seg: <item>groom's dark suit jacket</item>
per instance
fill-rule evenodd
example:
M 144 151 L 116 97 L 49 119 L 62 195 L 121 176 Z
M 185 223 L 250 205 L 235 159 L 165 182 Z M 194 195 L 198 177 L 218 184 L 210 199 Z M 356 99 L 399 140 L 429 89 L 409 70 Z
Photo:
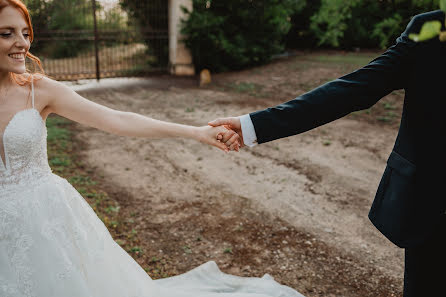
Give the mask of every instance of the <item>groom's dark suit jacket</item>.
M 405 89 L 405 96 L 402 117 L 398 135 L 393 149 L 390 155 L 369 214 L 370 220 L 387 238 L 400 247 L 412 247 L 422 242 L 437 223 L 446 210 L 446 86 L 446 42 L 440 42 L 438 37 L 422 42 L 417 43 L 408 38 L 409 33 L 418 33 L 423 23 L 432 20 L 439 20 L 443 25 L 444 31 L 445 14 L 440 10 L 415 16 L 393 46 L 361 69 L 325 84 L 286 103 L 250 114 L 257 137 L 258 144 L 304 132 L 342 117 L 352 112 L 369 108 L 381 98 L 395 90 Z

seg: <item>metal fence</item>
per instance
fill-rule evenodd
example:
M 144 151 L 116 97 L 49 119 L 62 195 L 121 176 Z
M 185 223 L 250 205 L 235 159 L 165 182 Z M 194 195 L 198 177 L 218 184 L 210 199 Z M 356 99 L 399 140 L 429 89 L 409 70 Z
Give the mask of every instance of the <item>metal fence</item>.
M 35 39 L 30 51 L 41 59 L 46 74 L 57 80 L 73 80 L 89 78 L 97 78 L 127 76 L 139 76 L 158 71 L 167 71 L 168 57 L 168 20 L 167 1 L 154 0 L 146 1 L 112 0 L 25 0 L 32 17 L 35 34 Z M 152 3 L 147 6 L 146 2 Z

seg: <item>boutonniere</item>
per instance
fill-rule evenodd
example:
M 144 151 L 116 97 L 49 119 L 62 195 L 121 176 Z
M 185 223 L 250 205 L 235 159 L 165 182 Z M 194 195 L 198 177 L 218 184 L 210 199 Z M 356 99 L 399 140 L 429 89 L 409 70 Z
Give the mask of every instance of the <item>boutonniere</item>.
M 424 23 L 419 33 L 417 34 L 413 33 L 409 34 L 409 38 L 417 42 L 428 40 L 433 38 L 437 36 L 439 36 L 440 41 L 445 42 L 446 40 L 446 31 L 441 31 L 442 25 L 443 24 L 439 21 L 431 21 Z M 440 0 L 440 9 L 445 12 L 446 12 L 446 0 Z M 445 20 L 445 26 L 446 24 L 446 18 Z

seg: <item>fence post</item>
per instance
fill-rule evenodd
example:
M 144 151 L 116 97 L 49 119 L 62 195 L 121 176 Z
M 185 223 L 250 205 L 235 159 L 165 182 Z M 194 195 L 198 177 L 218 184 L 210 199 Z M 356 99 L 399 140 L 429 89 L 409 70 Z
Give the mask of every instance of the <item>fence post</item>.
M 100 79 L 100 67 L 99 54 L 98 50 L 99 44 L 98 46 L 99 38 L 97 25 L 96 10 L 96 0 L 92 0 L 93 10 L 94 30 L 94 37 L 95 51 L 96 71 L 96 78 L 98 82 Z
M 180 33 L 181 27 L 181 21 L 185 16 L 181 8 L 184 6 L 191 12 L 193 8 L 193 0 L 169 0 L 168 10 L 169 8 L 169 69 L 170 73 L 176 75 L 194 75 L 195 72 L 190 51 L 186 47 L 183 41 L 184 36 Z

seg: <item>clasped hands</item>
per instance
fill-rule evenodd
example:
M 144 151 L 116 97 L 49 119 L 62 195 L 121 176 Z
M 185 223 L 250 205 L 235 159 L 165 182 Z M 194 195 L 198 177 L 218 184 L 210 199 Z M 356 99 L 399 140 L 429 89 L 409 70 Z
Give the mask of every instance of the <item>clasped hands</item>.
M 203 133 L 201 133 L 200 141 L 214 146 L 226 152 L 232 151 L 236 151 L 238 152 L 240 148 L 244 146 L 243 137 L 241 128 L 241 124 L 239 118 L 235 117 L 229 117 L 227 118 L 220 118 L 216 120 L 209 122 L 208 126 L 200 127 Z

